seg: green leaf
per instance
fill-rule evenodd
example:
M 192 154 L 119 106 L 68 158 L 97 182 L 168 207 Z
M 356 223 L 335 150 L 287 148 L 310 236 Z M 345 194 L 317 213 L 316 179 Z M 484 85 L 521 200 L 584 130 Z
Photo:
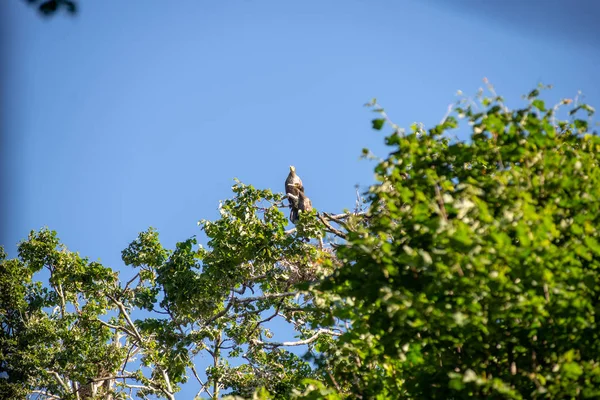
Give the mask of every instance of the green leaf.
M 385 123 L 385 119 L 373 119 L 372 122 L 372 128 L 376 130 L 381 130 Z
M 532 105 L 539 110 L 543 112 L 547 111 L 546 110 L 544 101 L 543 101 L 539 99 L 536 99 L 532 101 Z
M 531 100 L 532 99 L 538 97 L 540 93 L 538 89 L 534 89 L 528 94 L 527 98 Z

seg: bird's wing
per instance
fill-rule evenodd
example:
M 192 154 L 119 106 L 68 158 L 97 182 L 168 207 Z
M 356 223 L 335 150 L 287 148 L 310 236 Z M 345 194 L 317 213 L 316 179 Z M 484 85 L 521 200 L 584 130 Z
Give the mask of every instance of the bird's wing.
M 307 197 L 306 196 L 303 205 L 303 211 L 309 212 L 312 211 L 312 204 L 311 200 Z

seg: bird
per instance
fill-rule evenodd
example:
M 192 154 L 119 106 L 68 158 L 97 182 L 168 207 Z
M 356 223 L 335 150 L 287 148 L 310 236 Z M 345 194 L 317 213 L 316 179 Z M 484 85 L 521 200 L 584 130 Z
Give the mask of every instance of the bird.
M 303 184 L 301 178 L 296 174 L 296 170 L 294 166 L 290 166 L 290 171 L 286 179 L 285 184 L 285 191 L 288 196 L 291 194 L 297 197 L 299 192 L 304 192 Z
M 296 170 L 294 166 L 289 166 L 290 171 L 285 181 L 285 186 L 286 196 L 289 202 L 290 212 L 290 220 L 295 224 L 298 219 L 298 212 L 300 205 L 299 203 L 300 199 L 299 197 L 300 193 L 304 193 L 304 189 L 302 181 L 300 177 L 296 174 Z

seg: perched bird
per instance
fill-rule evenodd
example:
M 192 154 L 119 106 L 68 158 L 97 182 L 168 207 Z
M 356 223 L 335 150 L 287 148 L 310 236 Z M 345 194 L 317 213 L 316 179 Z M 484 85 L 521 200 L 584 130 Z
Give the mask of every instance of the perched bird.
M 285 184 L 285 189 L 287 198 L 289 202 L 290 212 L 290 219 L 294 224 L 298 219 L 298 211 L 300 206 L 299 202 L 300 200 L 299 195 L 304 193 L 304 189 L 302 181 L 300 177 L 296 174 L 296 170 L 294 166 L 290 166 L 290 171 L 286 179 Z
M 296 174 L 296 170 L 294 166 L 290 166 L 290 171 L 286 179 L 285 184 L 285 190 L 288 197 L 291 193 L 294 196 L 298 196 L 298 192 L 304 192 L 304 189 L 301 178 Z

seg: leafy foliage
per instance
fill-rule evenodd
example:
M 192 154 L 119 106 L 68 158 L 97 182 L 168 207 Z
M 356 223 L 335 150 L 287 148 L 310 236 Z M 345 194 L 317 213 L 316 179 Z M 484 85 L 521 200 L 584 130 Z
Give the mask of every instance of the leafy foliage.
M 199 221 L 208 241 L 208 249 L 198 245 L 194 237 L 178 243 L 174 250 L 163 249 L 156 230 L 143 231 L 122 253 L 123 260 L 135 273 L 130 279 L 119 282 L 117 273 L 67 250 L 51 230 L 32 232 L 28 240 L 19 245 L 19 259 L 2 261 L 0 272 L 2 323 L 2 349 L 0 389 L 7 397 L 34 395 L 44 398 L 125 398 L 150 395 L 171 399 L 192 376 L 198 388 L 198 396 L 220 397 L 224 390 L 236 395 L 251 396 L 258 388 L 273 398 L 288 398 L 294 388 L 304 387 L 301 380 L 315 376 L 309 363 L 287 349 L 297 346 L 313 347 L 327 336 L 342 334 L 338 328 L 320 329 L 314 323 L 312 294 L 297 288 L 331 273 L 331 263 L 323 263 L 332 257 L 332 249 L 322 242 L 325 234 L 314 213 L 301 214 L 297 229 L 286 231 L 287 219 L 279 209 L 282 205 L 282 196 L 236 182 L 232 189 L 236 196 L 219 204 L 221 218 L 216 221 Z M 276 341 L 269 325 L 278 320 L 297 336 L 297 341 Z M 196 369 L 196 361 L 208 359 L 212 361 L 203 373 Z M 33 279 L 45 272 L 47 285 Z M 311 242 L 310 235 L 321 240 Z
M 392 152 L 374 168 L 379 183 L 369 188 L 369 223 L 349 232 L 347 244 L 337 251 L 344 264 L 320 289 L 349 300 L 335 313 L 352 321 L 352 328 L 321 359 L 321 363 L 335 361 L 334 372 L 339 392 L 367 398 L 597 398 L 600 394 L 600 343 L 598 317 L 600 250 L 599 241 L 600 209 L 600 138 L 586 132 L 588 121 L 576 118 L 569 121 L 557 121 L 558 106 L 547 110 L 536 89 L 528 97 L 528 107 L 510 111 L 492 90 L 493 97 L 478 96 L 481 108 L 468 99 L 461 100 L 454 109 L 458 118 L 449 115 L 441 124 L 427 131 L 415 124 L 408 135 L 397 129 L 385 139 Z M 457 127 L 461 118 L 473 128 L 470 142 L 451 140 L 446 131 Z M 594 112 L 588 105 L 578 105 L 569 114 L 577 116 L 583 111 Z M 564 99 L 559 106 L 572 102 Z
M 0 250 L 0 398 L 120 399 L 153 397 L 175 399 L 183 384 L 197 386 L 197 396 L 266 399 L 437 398 L 600 398 L 599 278 L 600 138 L 588 132 L 593 107 L 566 99 L 554 107 L 546 107 L 538 88 L 525 97 L 526 107 L 511 111 L 489 85 L 491 97 L 461 98 L 439 125 L 427 130 L 415 123 L 407 134 L 392 122 L 375 100 L 369 104 L 379 116 L 372 123 L 375 130 L 394 129 L 385 139 L 391 153 L 375 165 L 377 183 L 357 200 L 356 210 L 336 215 L 315 211 L 301 213 L 293 230 L 281 210 L 285 196 L 235 181 L 232 198 L 219 203 L 220 219 L 200 221 L 205 247 L 194 237 L 181 241 L 172 249 L 164 249 L 154 228 L 141 233 L 122 253 L 124 278 L 110 268 L 70 252 L 48 228 L 33 233 L 19 245 L 17 259 L 10 259 Z M 452 138 L 449 131 L 461 128 L 464 121 L 472 134 L 467 142 Z M 567 121 L 559 118 L 570 105 Z M 281 340 L 292 332 L 295 340 Z

